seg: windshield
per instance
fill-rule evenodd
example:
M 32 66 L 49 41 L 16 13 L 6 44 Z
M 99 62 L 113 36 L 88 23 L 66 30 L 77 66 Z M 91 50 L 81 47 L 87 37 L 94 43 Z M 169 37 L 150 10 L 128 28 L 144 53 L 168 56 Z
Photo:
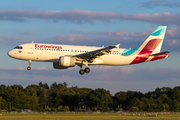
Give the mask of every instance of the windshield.
M 13 49 L 23 49 L 22 46 L 17 46 Z

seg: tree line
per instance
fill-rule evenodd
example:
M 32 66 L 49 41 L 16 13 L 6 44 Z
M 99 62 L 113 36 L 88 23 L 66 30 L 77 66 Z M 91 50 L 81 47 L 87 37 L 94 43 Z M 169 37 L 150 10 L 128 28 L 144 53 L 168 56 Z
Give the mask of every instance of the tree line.
M 180 87 L 169 88 L 171 87 L 156 88 L 155 91 L 144 93 L 139 92 L 135 91 L 121 91 L 114 94 L 116 95 L 111 95 L 109 90 L 106 90 L 102 88 L 95 89 L 87 88 L 80 88 L 76 86 L 68 87 L 68 84 L 66 82 L 57 84 L 56 82 L 50 85 L 49 87 L 47 83 L 38 82 L 40 83 L 37 85 L 33 84 L 26 87 L 21 86 L 16 84 L 8 86 L 4 85 L 0 85 L 0 110 L 5 111 L 20 111 L 23 109 L 29 109 L 35 111 L 96 111 L 98 110 L 103 111 L 107 111 L 116 110 L 114 111 L 126 110 L 135 112 L 138 111 L 148 111 L 152 112 L 161 111 L 180 111 Z

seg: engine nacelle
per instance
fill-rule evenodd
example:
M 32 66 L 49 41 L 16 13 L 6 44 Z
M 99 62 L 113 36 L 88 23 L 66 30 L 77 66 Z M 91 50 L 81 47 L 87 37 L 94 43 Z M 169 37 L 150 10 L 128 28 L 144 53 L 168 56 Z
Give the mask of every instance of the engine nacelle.
M 53 65 L 54 69 L 67 69 L 68 67 L 63 66 L 59 65 L 59 62 L 53 62 Z
M 59 59 L 59 64 L 60 66 L 71 67 L 75 66 L 75 60 L 76 62 L 75 57 L 61 56 Z

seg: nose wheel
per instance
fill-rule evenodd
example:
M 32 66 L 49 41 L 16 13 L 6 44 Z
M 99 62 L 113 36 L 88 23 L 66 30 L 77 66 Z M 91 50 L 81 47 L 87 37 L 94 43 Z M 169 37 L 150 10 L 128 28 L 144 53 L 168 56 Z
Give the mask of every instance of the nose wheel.
M 27 68 L 28 71 L 31 70 L 31 66 L 30 68 L 32 61 L 31 60 L 27 61 L 29 62 L 29 66 Z
M 31 67 L 29 66 L 28 65 L 27 70 L 31 70 Z

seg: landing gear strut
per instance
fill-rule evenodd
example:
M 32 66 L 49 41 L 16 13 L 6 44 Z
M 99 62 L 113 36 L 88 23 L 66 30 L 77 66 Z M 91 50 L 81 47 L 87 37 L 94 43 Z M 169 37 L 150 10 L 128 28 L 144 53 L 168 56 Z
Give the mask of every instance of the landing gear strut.
M 31 66 L 30 68 L 32 62 L 33 61 L 29 60 L 29 66 L 27 68 L 28 71 L 31 70 Z

